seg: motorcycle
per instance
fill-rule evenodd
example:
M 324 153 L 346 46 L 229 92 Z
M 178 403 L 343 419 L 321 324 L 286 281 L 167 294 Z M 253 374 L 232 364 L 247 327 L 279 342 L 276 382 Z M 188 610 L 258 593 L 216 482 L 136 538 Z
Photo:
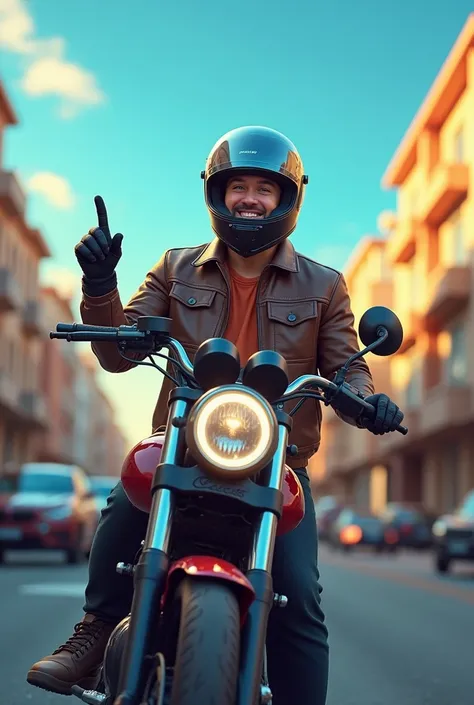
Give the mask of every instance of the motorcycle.
M 193 365 L 181 343 L 170 335 L 171 319 L 160 317 L 139 317 L 134 325 L 123 325 L 116 328 L 59 323 L 50 338 L 72 341 L 114 341 L 124 359 L 156 368 L 172 380 L 167 425 L 136 445 L 126 457 L 120 478 L 130 502 L 149 515 L 147 532 L 134 564 L 118 563 L 117 572 L 134 579 L 134 595 L 130 614 L 118 624 L 109 639 L 96 691 L 73 686 L 73 694 L 91 705 L 164 705 L 165 700 L 173 705 L 255 705 L 271 703 L 272 695 L 267 675 L 265 642 L 269 611 L 286 607 L 287 596 L 274 594 L 271 575 L 275 537 L 296 528 L 305 514 L 304 497 L 298 477 L 285 462 L 287 454 L 296 456 L 297 448 L 287 444 L 295 414 L 307 398 L 317 399 L 353 419 L 371 418 L 375 410 L 345 378 L 352 362 L 370 351 L 380 355 L 392 355 L 401 345 L 404 330 L 394 312 L 383 307 L 373 307 L 366 312 L 359 323 L 359 336 L 366 347 L 351 357 L 331 381 L 315 374 L 302 375 L 289 384 L 287 363 L 279 353 L 269 350 L 256 352 L 241 371 L 238 351 L 232 343 L 222 338 L 208 339 L 196 351 Z M 168 368 L 164 371 L 154 358 L 168 356 Z M 285 404 L 297 402 L 291 410 L 285 412 Z M 406 435 L 407 429 L 400 425 L 397 430 Z

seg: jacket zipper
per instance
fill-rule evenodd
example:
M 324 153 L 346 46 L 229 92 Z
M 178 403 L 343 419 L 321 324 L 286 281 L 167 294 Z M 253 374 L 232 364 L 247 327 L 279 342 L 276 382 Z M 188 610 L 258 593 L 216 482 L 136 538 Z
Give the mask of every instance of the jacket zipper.
M 230 315 L 230 302 L 231 288 L 230 281 L 228 278 L 227 273 L 225 269 L 220 262 L 217 262 L 218 267 L 222 275 L 227 287 L 226 312 L 224 319 L 223 325 L 221 325 L 219 335 L 215 337 L 222 337 L 224 334 L 227 327 Z
M 269 265 L 266 265 L 260 276 L 259 281 L 257 287 L 256 301 L 257 309 L 257 338 L 259 349 L 261 349 L 262 344 L 263 340 L 260 309 L 259 302 L 259 297 L 263 281 L 263 276 L 265 272 L 269 269 Z

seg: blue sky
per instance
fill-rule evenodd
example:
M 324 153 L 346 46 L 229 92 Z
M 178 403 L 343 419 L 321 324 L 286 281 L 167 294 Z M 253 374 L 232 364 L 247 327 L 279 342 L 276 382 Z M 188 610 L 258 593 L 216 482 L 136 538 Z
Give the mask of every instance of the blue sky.
M 118 268 L 119 287 L 124 302 L 133 292 L 165 248 L 205 243 L 211 236 L 199 175 L 209 150 L 221 134 L 243 124 L 265 124 L 286 133 L 298 147 L 310 178 L 302 215 L 292 240 L 299 251 L 341 269 L 361 235 L 375 232 L 378 213 L 395 205 L 395 195 L 380 188 L 382 174 L 472 9 L 472 0 L 415 0 L 411 3 L 352 0 L 239 3 L 141 0 L 132 4 L 127 0 L 0 0 L 1 74 L 21 124 L 8 130 L 4 143 L 4 167 L 17 169 L 30 191 L 29 222 L 42 228 L 55 257 L 44 266 L 45 275 L 59 281 L 78 270 L 72 248 L 95 221 L 93 195 L 100 193 L 107 204 L 111 227 L 124 233 L 123 256 Z M 102 375 L 103 383 L 116 402 L 120 422 L 134 441 L 147 433 L 160 378 L 146 368 L 121 375 Z

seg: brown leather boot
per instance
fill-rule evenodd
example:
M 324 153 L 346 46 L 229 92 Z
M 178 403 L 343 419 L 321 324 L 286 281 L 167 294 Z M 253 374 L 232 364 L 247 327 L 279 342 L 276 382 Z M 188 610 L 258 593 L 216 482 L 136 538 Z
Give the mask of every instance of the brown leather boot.
M 33 665 L 27 674 L 27 682 L 42 689 L 60 694 L 71 695 L 71 687 L 76 684 L 86 689 L 94 689 L 98 681 L 99 672 L 108 640 L 116 624 L 106 622 L 90 614 L 86 614 L 82 622 L 75 625 L 73 635 L 51 655 L 44 658 Z

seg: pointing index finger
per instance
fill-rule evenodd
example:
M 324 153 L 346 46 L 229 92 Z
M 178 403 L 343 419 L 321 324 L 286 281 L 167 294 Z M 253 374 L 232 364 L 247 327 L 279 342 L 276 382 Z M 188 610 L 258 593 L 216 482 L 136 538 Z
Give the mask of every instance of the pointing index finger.
M 98 224 L 99 228 L 103 230 L 106 229 L 106 233 L 109 227 L 108 223 L 108 219 L 106 207 L 104 201 L 101 196 L 97 195 L 94 198 L 98 220 Z

